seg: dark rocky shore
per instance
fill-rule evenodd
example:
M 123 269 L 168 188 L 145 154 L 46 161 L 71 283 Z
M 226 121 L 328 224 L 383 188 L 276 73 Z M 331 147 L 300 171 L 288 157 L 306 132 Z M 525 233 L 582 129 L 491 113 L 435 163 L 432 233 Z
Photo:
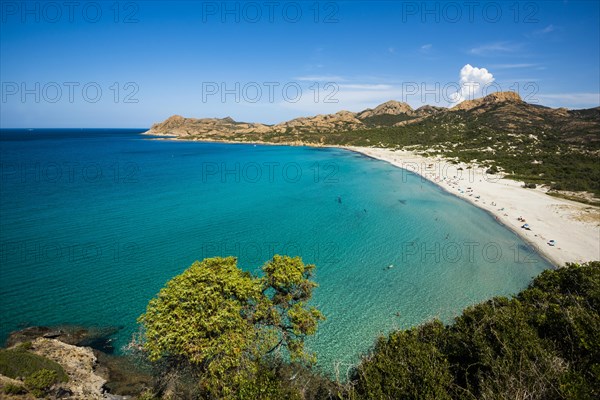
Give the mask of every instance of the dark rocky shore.
M 3 351 L 19 350 L 46 358 L 59 364 L 68 376 L 68 382 L 55 383 L 49 390 L 48 395 L 52 398 L 79 398 L 83 397 L 91 399 L 133 399 L 152 386 L 152 378 L 150 372 L 142 365 L 131 357 L 122 355 L 115 355 L 111 338 L 120 328 L 106 327 L 91 328 L 76 326 L 64 325 L 52 327 L 35 326 L 12 332 L 7 339 Z M 0 370 L 0 397 L 6 395 L 4 388 L 8 385 L 23 386 L 25 377 L 9 377 L 2 375 Z M 27 393 L 12 394 L 6 398 L 21 399 L 35 398 Z M 4 365 L 7 370 L 12 367 Z

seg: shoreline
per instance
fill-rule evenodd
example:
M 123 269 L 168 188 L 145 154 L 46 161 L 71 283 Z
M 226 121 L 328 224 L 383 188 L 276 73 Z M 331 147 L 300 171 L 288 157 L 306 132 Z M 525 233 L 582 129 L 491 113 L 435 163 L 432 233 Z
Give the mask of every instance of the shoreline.
M 464 163 L 451 164 L 442 157 L 426 157 L 410 151 L 366 147 L 340 146 L 340 147 L 378 160 L 387 162 L 396 167 L 405 169 L 436 185 L 445 191 L 462 199 L 492 215 L 496 221 L 519 236 L 539 254 L 556 267 L 562 267 L 568 262 L 581 263 L 600 259 L 600 223 L 597 219 L 600 212 L 598 208 L 568 200 L 550 196 L 540 189 L 526 189 L 522 187 L 523 183 L 495 176 L 485 175 L 484 169 Z M 524 223 L 531 225 L 531 231 L 521 228 Z M 547 244 L 551 240 L 556 240 L 554 247 Z M 522 216 L 526 221 L 517 220 Z
M 581 263 L 600 260 L 600 211 L 598 207 L 547 195 L 543 189 L 528 189 L 521 187 L 524 183 L 492 175 L 487 175 L 484 168 L 466 163 L 452 164 L 441 156 L 433 157 L 426 157 L 411 151 L 386 148 L 336 145 L 324 145 L 300 142 L 271 143 L 259 141 L 245 142 L 236 141 L 183 139 L 176 136 L 162 136 L 149 140 L 193 141 L 205 143 L 216 143 L 279 146 L 302 146 L 320 148 L 334 148 L 347 150 L 382 161 L 416 174 L 450 194 L 460 198 L 489 213 L 499 223 L 520 237 L 537 253 L 555 267 L 561 268 L 568 262 Z M 530 224 L 531 230 L 521 228 L 524 223 Z M 551 240 L 555 241 L 554 247 L 547 244 Z M 523 216 L 524 221 L 517 220 Z

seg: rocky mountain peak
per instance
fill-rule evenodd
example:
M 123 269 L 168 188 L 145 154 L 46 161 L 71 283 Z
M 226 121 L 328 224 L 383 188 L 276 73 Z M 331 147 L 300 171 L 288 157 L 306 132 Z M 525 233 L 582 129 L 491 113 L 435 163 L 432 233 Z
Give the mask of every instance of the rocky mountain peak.
M 376 116 L 387 114 L 392 115 L 407 114 L 411 114 L 413 111 L 412 107 L 406 103 L 392 100 L 386 102 L 379 105 L 373 109 L 368 109 L 361 112 L 358 116 L 359 119 L 363 119 L 371 117 Z
M 519 94 L 515 92 L 511 91 L 507 91 L 505 92 L 498 92 L 492 93 L 484 97 L 483 100 L 485 102 L 504 102 L 508 101 L 513 102 L 523 102 Z
M 492 93 L 482 98 L 471 100 L 466 100 L 462 102 L 451 108 L 452 111 L 459 110 L 468 110 L 484 105 L 506 102 L 519 103 L 523 103 L 523 101 L 518 93 L 510 91 L 505 92 L 498 92 Z

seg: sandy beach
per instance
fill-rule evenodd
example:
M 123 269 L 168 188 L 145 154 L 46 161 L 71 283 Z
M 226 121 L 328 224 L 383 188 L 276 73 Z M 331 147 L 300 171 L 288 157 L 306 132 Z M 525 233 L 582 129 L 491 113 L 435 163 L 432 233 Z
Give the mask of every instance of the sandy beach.
M 515 232 L 556 266 L 563 266 L 567 261 L 580 263 L 600 259 L 600 210 L 595 207 L 547 195 L 544 189 L 527 189 L 522 187 L 523 183 L 486 174 L 484 168 L 463 163 L 452 164 L 442 158 L 425 157 L 409 151 L 398 151 L 383 148 L 345 147 L 350 150 L 391 163 L 393 165 L 409 170 L 438 185 L 449 192 L 493 214 L 497 220 Z M 522 228 L 523 224 L 528 224 L 530 230 Z M 554 247 L 549 244 L 550 240 L 554 240 Z

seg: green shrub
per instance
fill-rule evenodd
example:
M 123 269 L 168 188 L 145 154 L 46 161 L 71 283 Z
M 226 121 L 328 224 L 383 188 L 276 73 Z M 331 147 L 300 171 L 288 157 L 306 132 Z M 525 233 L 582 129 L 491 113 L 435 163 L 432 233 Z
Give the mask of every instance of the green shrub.
M 448 342 L 445 352 L 453 366 L 454 375 L 459 385 L 479 398 L 519 398 L 520 393 L 535 393 L 542 398 L 561 398 L 560 394 L 554 382 L 560 380 L 565 370 L 564 363 L 560 362 L 556 353 L 539 338 L 537 330 L 528 323 L 529 307 L 516 299 L 496 298 L 487 302 L 465 310 L 452 327 L 447 328 Z
M 43 397 L 54 383 L 58 382 L 58 374 L 53 370 L 46 369 L 42 369 L 27 377 L 24 382 L 26 387 L 34 396 L 39 397 Z
M 142 393 L 137 397 L 137 400 L 156 400 L 158 399 L 154 394 L 152 391 L 146 391 Z
M 565 268 L 543 271 L 528 288 L 511 299 L 499 297 L 468 308 L 448 327 L 437 321 L 408 330 L 394 332 L 378 341 L 371 355 L 364 358 L 353 377 L 351 394 L 358 398 L 442 399 L 447 398 L 507 399 L 521 398 L 544 399 L 600 399 L 600 262 L 592 262 L 582 266 L 568 263 Z
M 26 342 L 20 343 L 18 346 L 19 349 L 25 350 L 29 350 L 33 347 L 32 342 L 28 341 Z
M 16 379 L 20 377 L 26 377 L 40 370 L 45 369 L 55 371 L 59 380 L 63 382 L 68 382 L 68 377 L 61 365 L 47 358 L 29 352 L 22 348 L 14 348 L 16 349 L 0 350 L 0 374 Z
M 450 399 L 452 380 L 449 363 L 440 348 L 443 340 L 444 328 L 443 324 L 437 320 L 420 327 L 404 331 L 393 332 L 388 338 L 379 338 L 372 355 L 360 365 L 355 373 L 356 385 L 356 391 L 360 398 L 375 399 Z
M 7 394 L 15 395 L 19 395 L 27 393 L 27 391 L 24 386 L 12 384 L 7 384 L 3 389 L 4 393 Z

